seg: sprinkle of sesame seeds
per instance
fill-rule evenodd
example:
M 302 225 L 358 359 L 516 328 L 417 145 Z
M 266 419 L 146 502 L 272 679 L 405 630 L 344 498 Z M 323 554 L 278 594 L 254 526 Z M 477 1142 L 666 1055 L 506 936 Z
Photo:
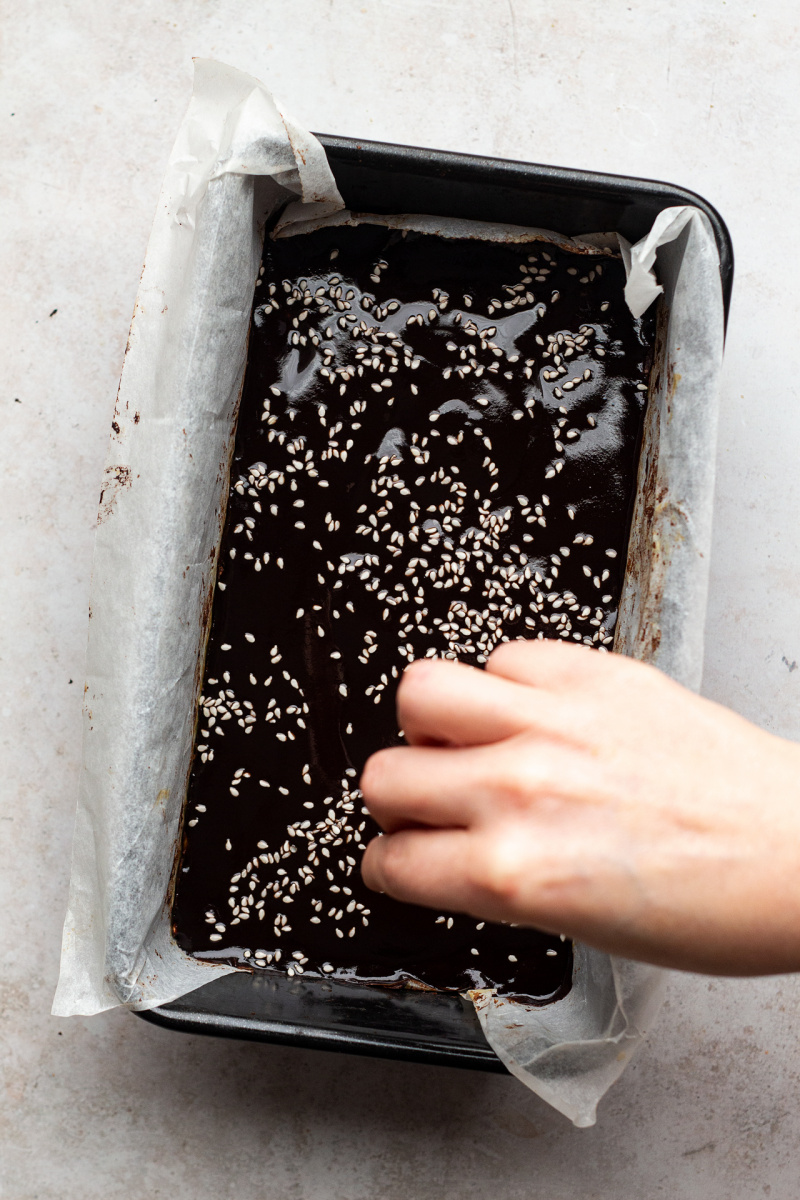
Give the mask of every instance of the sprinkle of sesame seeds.
M 264 282 L 253 330 L 272 328 L 272 344 L 312 368 L 314 399 L 308 404 L 293 376 L 273 366 L 275 383 L 258 400 L 259 447 L 232 486 L 223 580 L 235 607 L 244 570 L 303 624 L 278 625 L 269 603 L 242 644 L 218 643 L 232 665 L 220 692 L 212 638 L 197 740 L 198 770 L 219 769 L 220 744 L 244 764 L 226 774 L 219 790 L 242 807 L 256 799 L 265 834 L 255 851 L 237 826 L 235 866 L 223 921 L 211 914 L 214 937 L 237 946 L 266 918 L 285 947 L 285 969 L 300 977 L 306 967 L 329 975 L 355 957 L 344 948 L 369 926 L 369 899 L 358 882 L 358 854 L 374 834 L 350 765 L 340 767 L 341 782 L 327 787 L 309 751 L 319 734 L 319 703 L 334 705 L 344 750 L 363 762 L 365 701 L 391 734 L 394 689 L 405 665 L 421 657 L 458 659 L 483 666 L 496 645 L 520 637 L 584 640 L 604 653 L 612 644 L 619 585 L 596 557 L 608 539 L 589 506 L 578 506 L 570 457 L 608 413 L 605 397 L 591 382 L 605 353 L 597 337 L 616 348 L 601 376 L 620 374 L 614 318 L 571 328 L 568 297 L 579 287 L 594 297 L 602 273 L 594 255 L 581 282 L 567 255 L 540 250 L 519 265 L 518 281 L 494 287 L 504 299 L 471 292 L 454 311 L 443 288 L 432 289 L 433 308 L 384 297 L 389 260 L 369 261 L 374 294 L 358 292 L 348 265 L 341 276 L 329 274 L 350 232 L 340 230 L 325 251 L 326 262 L 306 277 Z M 330 962 L 296 948 L 312 927 L 328 934 Z M 280 964 L 280 951 L 256 951 L 252 936 L 241 955 L 262 967 Z M 454 917 L 442 913 L 428 926 L 455 942 Z M 548 281 L 556 316 L 526 289 Z M 509 335 L 515 309 L 538 326 Z M 190 827 L 218 802 L 209 795 L 208 805 L 193 803 Z M 249 735 L 258 720 L 264 749 L 234 738 Z M 554 480 L 552 498 L 536 495 L 543 478 Z M 288 327 L 283 335 L 267 322 L 278 311 Z M 625 401 L 647 384 L 624 382 Z M 424 386 L 410 383 L 409 372 L 420 370 Z M 339 900 L 329 913 L 319 897 Z M 489 949 L 481 955 L 481 974 L 487 971 Z M 564 527 L 580 519 L 577 534 Z

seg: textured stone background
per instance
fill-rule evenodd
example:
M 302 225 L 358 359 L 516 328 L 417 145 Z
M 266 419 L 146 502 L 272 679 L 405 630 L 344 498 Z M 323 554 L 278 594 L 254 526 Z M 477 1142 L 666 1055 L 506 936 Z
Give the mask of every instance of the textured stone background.
M 0 793 L 0 1195 L 11 1200 L 235 1197 L 240 1200 L 416 1200 L 449 1197 L 729 1200 L 796 1197 L 800 1126 L 800 980 L 725 981 L 675 976 L 666 1009 L 647 1047 L 603 1104 L 596 1128 L 578 1132 L 510 1078 L 187 1037 L 148 1026 L 125 1012 L 59 1022 L 47 1015 L 56 977 L 79 756 L 80 706 L 93 526 L 103 457 L 133 301 L 161 176 L 190 91 L 192 55 L 212 56 L 249 70 L 267 82 L 301 122 L 324 131 L 663 178 L 696 189 L 718 206 L 733 232 L 737 269 L 724 379 L 705 692 L 778 733 L 800 737 L 800 415 L 796 364 L 800 91 L 798 9 L 786 0 L 655 0 L 630 6 L 622 0 L 136 0 L 5 0 L 0 40 L 1 199 L 0 514 Z

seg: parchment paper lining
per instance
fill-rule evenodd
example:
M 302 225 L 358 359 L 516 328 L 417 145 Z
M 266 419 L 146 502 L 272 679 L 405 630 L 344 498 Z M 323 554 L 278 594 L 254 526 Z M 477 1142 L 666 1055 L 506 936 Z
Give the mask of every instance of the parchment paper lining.
M 701 674 L 723 314 L 717 252 L 709 222 L 696 208 L 662 212 L 650 236 L 632 248 L 612 234 L 588 234 L 576 240 L 548 231 L 419 216 L 377 217 L 346 212 L 320 143 L 282 112 L 259 81 L 216 62 L 197 61 L 193 96 L 171 156 L 147 252 L 120 386 L 101 498 L 92 579 L 82 771 L 60 978 L 52 1012 L 58 1015 L 91 1014 L 121 1004 L 140 1011 L 164 1004 L 233 969 L 191 959 L 171 941 L 169 895 L 191 752 L 252 303 L 265 223 L 282 209 L 276 234 L 299 234 L 321 223 L 372 221 L 450 236 L 521 242 L 544 240 L 590 255 L 621 249 L 629 274 L 626 298 L 638 316 L 661 290 L 650 271 L 656 258 L 664 292 L 659 355 L 651 389 L 637 500 L 615 649 L 654 662 L 679 681 L 696 688 Z M 481 992 L 472 995 L 487 1040 L 514 1075 L 580 1126 L 593 1123 L 597 1101 L 621 1072 L 661 1004 L 664 972 L 576 946 L 573 989 L 565 999 L 545 1008 L 528 1008 Z

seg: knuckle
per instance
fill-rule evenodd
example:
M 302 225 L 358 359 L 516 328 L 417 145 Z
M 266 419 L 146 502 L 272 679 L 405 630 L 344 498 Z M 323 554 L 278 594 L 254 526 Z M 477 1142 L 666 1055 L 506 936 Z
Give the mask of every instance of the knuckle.
M 604 702 L 610 697 L 612 702 L 634 704 L 644 703 L 648 702 L 653 692 L 659 690 L 665 677 L 656 667 L 627 655 L 617 654 L 595 655 L 597 662 L 594 678 L 592 694 L 596 702 Z
M 485 895 L 492 905 L 507 910 L 515 910 L 521 906 L 529 881 L 529 870 L 517 835 L 510 830 L 489 836 L 481 845 L 473 873 L 473 882 L 476 889 Z
M 520 760 L 505 764 L 498 768 L 493 781 L 493 790 L 502 807 L 517 813 L 527 811 L 534 803 L 544 783 L 544 775 L 541 765 L 531 760 L 531 755 L 525 755 Z
M 606 676 L 620 676 L 635 675 L 642 665 L 640 661 L 628 655 L 621 653 L 599 654 L 594 652 L 591 662 L 597 673 Z
M 593 648 L 558 641 L 548 643 L 548 649 L 552 662 L 552 669 L 562 684 L 568 687 L 571 685 L 590 686 L 599 665 L 602 669 L 603 660 L 612 657 L 611 655 L 600 655 Z

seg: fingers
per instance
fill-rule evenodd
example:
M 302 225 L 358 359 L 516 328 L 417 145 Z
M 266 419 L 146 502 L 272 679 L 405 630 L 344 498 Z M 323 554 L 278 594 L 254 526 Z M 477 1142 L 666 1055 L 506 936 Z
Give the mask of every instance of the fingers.
M 624 659 L 599 653 L 585 646 L 554 640 L 530 640 L 504 643 L 493 651 L 486 664 L 486 672 L 531 687 L 556 691 L 584 685 L 589 681 L 616 670 Z
M 531 694 L 530 689 L 512 681 L 459 663 L 431 659 L 417 661 L 405 671 L 398 691 L 397 702 L 398 722 L 410 745 L 449 744 L 464 746 L 487 744 L 503 740 L 537 723 L 542 718 L 540 698 Z
M 593 820 L 581 831 L 565 829 L 560 822 L 532 822 L 526 825 L 504 820 L 489 832 L 465 830 L 405 830 L 372 839 L 362 858 L 362 875 L 367 886 L 401 901 L 444 910 L 467 912 L 488 920 L 517 922 L 585 938 L 602 947 L 619 953 L 621 938 L 643 902 L 627 864 L 621 863 L 612 838 L 605 837 Z
M 486 828 L 510 814 L 544 813 L 570 805 L 604 804 L 613 801 L 615 778 L 599 771 L 599 760 L 560 744 L 524 737 L 489 746 L 458 748 L 428 747 L 397 747 L 378 752 L 367 761 L 360 783 L 366 808 L 386 833 L 421 826 L 451 828 Z
M 449 827 L 466 827 L 474 817 L 477 802 L 482 791 L 481 784 L 484 768 L 475 751 L 427 747 L 399 747 L 378 752 L 365 765 L 360 784 L 365 804 L 376 821 L 388 832 L 419 824 Z
M 362 875 L 367 886 L 404 902 L 453 911 L 467 912 L 490 920 L 523 922 L 556 932 L 571 928 L 590 912 L 603 909 L 603 900 L 586 881 L 585 854 L 572 852 L 545 826 L 536 825 L 526 832 L 511 822 L 503 822 L 489 834 L 466 830 L 405 830 L 375 838 L 369 843 L 362 860 Z
M 432 907 L 442 907 L 458 911 L 467 911 L 474 899 L 464 867 L 465 856 L 469 851 L 469 834 L 463 830 L 407 830 L 387 836 L 377 837 L 368 845 L 362 860 L 362 875 L 367 886 L 376 891 L 384 892 L 397 900 Z

